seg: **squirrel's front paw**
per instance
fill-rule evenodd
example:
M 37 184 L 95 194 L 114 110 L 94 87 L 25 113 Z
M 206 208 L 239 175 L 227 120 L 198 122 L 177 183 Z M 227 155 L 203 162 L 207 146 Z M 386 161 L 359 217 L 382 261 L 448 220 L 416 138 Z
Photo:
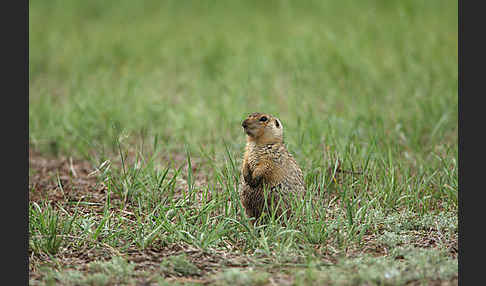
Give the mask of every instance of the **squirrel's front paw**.
M 260 176 L 254 176 L 256 177 L 249 175 L 248 174 L 247 178 L 245 178 L 246 183 L 252 188 L 256 188 L 257 187 L 261 184 L 262 180 L 262 177 Z
M 246 165 L 243 169 L 243 177 L 245 181 L 251 188 L 255 188 L 261 184 L 262 180 L 262 176 L 256 176 L 252 175 L 252 173 L 248 165 Z
M 251 180 L 251 172 L 249 168 L 248 164 L 247 164 L 243 166 L 242 172 L 244 180 L 248 185 Z

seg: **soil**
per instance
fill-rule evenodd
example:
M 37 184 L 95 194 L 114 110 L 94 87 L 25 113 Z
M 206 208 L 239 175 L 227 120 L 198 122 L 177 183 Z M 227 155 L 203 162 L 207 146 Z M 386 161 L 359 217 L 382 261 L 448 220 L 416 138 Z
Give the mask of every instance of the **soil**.
M 104 203 L 105 195 L 105 186 L 99 183 L 97 177 L 92 173 L 97 169 L 88 162 L 63 156 L 59 157 L 48 157 L 41 155 L 34 151 L 29 150 L 29 201 L 34 202 L 49 201 L 51 204 L 84 201 L 100 204 Z

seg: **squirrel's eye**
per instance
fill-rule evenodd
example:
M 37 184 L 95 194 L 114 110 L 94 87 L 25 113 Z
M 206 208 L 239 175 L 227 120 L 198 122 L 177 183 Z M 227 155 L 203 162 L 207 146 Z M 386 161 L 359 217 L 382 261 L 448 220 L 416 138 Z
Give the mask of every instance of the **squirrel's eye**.
M 263 116 L 264 117 L 261 117 L 259 121 L 263 122 L 267 121 L 267 117 Z

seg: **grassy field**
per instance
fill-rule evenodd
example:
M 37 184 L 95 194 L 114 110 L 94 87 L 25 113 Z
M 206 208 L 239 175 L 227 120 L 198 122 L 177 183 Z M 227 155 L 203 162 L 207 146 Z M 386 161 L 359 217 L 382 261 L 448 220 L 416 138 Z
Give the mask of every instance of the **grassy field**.
M 29 277 L 31 285 L 165 285 L 170 284 L 269 285 L 457 285 L 458 272 L 458 143 L 458 1 L 429 0 L 391 1 L 140 1 L 29 1 Z M 247 114 L 257 111 L 271 113 L 282 120 L 286 145 L 303 169 L 308 192 L 306 199 L 300 202 L 300 220 L 289 221 L 285 228 L 271 218 L 267 225 L 253 227 L 243 212 L 238 198 L 239 168 L 246 139 L 240 124 Z

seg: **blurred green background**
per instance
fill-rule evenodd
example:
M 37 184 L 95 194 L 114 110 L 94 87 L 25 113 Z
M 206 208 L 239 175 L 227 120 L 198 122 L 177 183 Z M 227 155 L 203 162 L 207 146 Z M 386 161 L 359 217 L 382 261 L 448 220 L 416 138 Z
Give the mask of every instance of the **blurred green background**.
M 457 149 L 458 57 L 457 1 L 430 0 L 318 1 L 65 1 L 29 1 L 29 140 L 31 147 L 43 152 L 66 153 L 89 158 L 94 153 L 107 153 L 115 151 L 114 138 L 123 134 L 133 142 L 139 142 L 142 137 L 158 138 L 168 152 L 183 152 L 183 146 L 196 150 L 203 146 L 219 153 L 225 141 L 236 155 L 245 143 L 240 123 L 247 114 L 255 111 L 268 112 L 278 116 L 284 124 L 286 140 L 291 149 L 298 145 L 299 158 L 313 158 L 313 152 L 323 144 L 342 150 L 352 142 L 359 145 L 373 142 L 397 155 L 407 151 L 409 156 L 422 157 L 441 148 Z

